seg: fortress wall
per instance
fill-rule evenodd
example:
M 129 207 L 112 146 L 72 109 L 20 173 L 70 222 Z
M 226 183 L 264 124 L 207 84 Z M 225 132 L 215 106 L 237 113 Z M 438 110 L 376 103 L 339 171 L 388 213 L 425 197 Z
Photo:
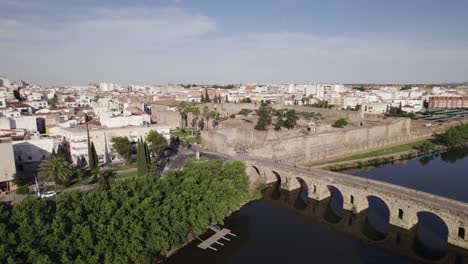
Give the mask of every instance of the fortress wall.
M 402 143 L 415 139 L 410 134 L 410 119 L 403 118 L 398 119 L 391 123 L 367 128 L 366 127 L 320 134 L 310 135 L 306 135 L 290 138 L 285 138 L 286 133 L 271 131 L 257 131 L 249 126 L 245 126 L 237 128 L 229 128 L 207 131 L 202 131 L 202 145 L 210 150 L 231 155 L 242 152 L 246 152 L 250 155 L 255 157 L 279 160 L 286 162 L 297 163 L 306 163 L 320 161 L 366 150 L 398 143 Z

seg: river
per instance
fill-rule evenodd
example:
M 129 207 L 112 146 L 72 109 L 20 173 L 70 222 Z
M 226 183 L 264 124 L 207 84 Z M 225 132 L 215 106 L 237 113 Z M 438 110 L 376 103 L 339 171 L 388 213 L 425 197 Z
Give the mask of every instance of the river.
M 388 225 L 389 211 L 384 202 L 377 198 L 370 198 L 368 210 L 356 215 L 342 209 L 342 197 L 339 190 L 331 189 L 332 197 L 320 202 L 308 199 L 306 187 L 290 192 L 282 190 L 276 184 L 265 189 L 261 200 L 249 203 L 226 219 L 224 226 L 237 235 L 229 241 L 222 241 L 224 246 L 215 246 L 218 250 L 202 250 L 196 247 L 199 241 L 194 241 L 169 258 L 168 263 L 322 263 L 468 263 L 468 251 L 447 244 L 447 232 L 445 224 L 435 215 L 428 213 L 420 217 L 420 221 L 416 227 L 409 231 Z M 468 149 L 461 149 L 419 157 L 395 164 L 351 170 L 345 172 L 361 177 L 366 177 L 404 186 L 466 202 L 468 202 L 468 172 Z

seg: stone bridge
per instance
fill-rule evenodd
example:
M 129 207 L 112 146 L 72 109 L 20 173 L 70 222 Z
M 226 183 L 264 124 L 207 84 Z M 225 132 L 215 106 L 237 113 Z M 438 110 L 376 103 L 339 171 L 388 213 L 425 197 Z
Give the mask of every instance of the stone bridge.
M 247 173 L 250 177 L 252 182 L 261 181 L 269 183 L 280 182 L 282 188 L 288 190 L 294 190 L 303 186 L 307 186 L 309 198 L 320 201 L 330 197 L 332 187 L 336 188 L 341 192 L 343 199 L 343 209 L 350 211 L 355 214 L 366 210 L 369 206 L 368 198 L 372 196 L 380 198 L 386 205 L 390 212 L 390 225 L 409 230 L 416 226 L 418 222 L 418 214 L 427 212 L 437 215 L 446 225 L 448 230 L 448 243 L 468 250 L 468 236 L 465 232 L 468 228 L 468 204 L 458 201 L 423 192 L 387 183 L 339 173 L 278 163 L 267 160 L 245 160 Z
M 428 256 L 427 251 L 424 251 L 425 246 L 418 241 L 416 228 L 405 230 L 395 226 L 391 226 L 385 231 L 380 228 L 376 228 L 369 222 L 367 212 L 363 212 L 358 214 L 354 214 L 350 211 L 343 210 L 341 217 L 337 216 L 335 212 L 330 205 L 331 200 L 330 198 L 319 201 L 308 199 L 304 199 L 302 190 L 289 191 L 281 190 L 276 186 L 265 189 L 263 193 L 263 198 L 275 207 L 281 208 L 301 218 L 319 225 L 359 241 L 384 249 L 397 255 L 402 255 L 410 258 L 418 263 L 450 264 L 457 263 L 461 264 L 464 263 L 468 264 L 468 251 L 458 246 L 448 245 L 446 253 L 439 252 L 437 256 L 432 253 Z

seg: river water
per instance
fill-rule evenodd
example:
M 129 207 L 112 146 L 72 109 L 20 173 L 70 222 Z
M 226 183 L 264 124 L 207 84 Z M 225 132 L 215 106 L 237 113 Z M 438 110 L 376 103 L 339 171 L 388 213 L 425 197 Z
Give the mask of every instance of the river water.
M 468 251 L 447 244 L 447 232 L 445 224 L 435 215 L 428 213 L 421 215 L 417 226 L 409 231 L 388 225 L 389 211 L 384 202 L 377 198 L 369 198 L 369 210 L 356 215 L 342 209 L 342 197 L 338 189 L 332 189 L 332 198 L 318 202 L 307 198 L 307 190 L 305 186 L 299 190 L 289 192 L 282 190 L 276 185 L 272 185 L 263 191 L 263 199 L 248 204 L 226 219 L 224 227 L 231 229 L 237 237 L 229 237 L 231 241 L 220 241 L 224 246 L 216 245 L 217 251 L 200 249 L 196 247 L 199 241 L 194 241 L 179 251 L 169 259 L 167 263 L 337 263 L 468 263 Z M 412 159 L 399 163 L 345 172 L 361 177 L 366 177 L 404 186 L 466 202 L 468 202 L 468 149 L 464 149 L 429 155 Z

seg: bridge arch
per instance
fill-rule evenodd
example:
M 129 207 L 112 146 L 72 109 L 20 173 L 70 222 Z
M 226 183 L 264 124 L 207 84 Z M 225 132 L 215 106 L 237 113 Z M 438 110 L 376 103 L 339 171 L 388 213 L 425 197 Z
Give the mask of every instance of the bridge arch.
M 280 185 L 284 184 L 288 184 L 288 178 L 285 176 L 280 174 L 279 172 L 272 170 L 271 173 L 274 178 L 276 178 L 276 180 Z
M 442 217 L 432 212 L 426 211 L 419 211 L 417 215 L 418 222 L 416 226 L 416 230 L 413 248 L 415 253 L 425 258 L 434 259 L 439 259 L 445 256 L 448 248 L 449 229 L 447 224 Z

